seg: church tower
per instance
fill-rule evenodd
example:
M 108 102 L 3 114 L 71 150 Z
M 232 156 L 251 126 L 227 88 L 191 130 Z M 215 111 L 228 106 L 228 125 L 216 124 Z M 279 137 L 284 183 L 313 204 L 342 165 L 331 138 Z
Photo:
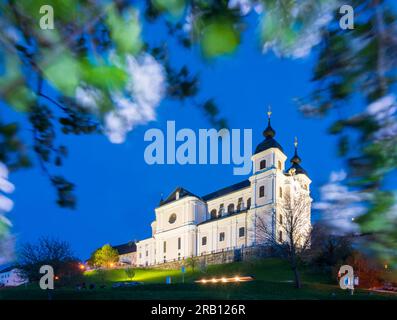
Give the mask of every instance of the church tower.
M 250 179 L 253 190 L 253 203 L 254 207 L 263 206 L 275 202 L 276 198 L 277 177 L 283 175 L 285 168 L 285 162 L 287 158 L 281 146 L 275 139 L 276 132 L 271 125 L 271 112 L 269 109 L 268 114 L 268 122 L 267 126 L 263 132 L 264 140 L 256 147 L 255 152 L 251 158 L 253 165 L 253 174 Z
M 281 201 L 284 185 L 285 177 L 284 173 L 285 169 L 285 162 L 287 158 L 281 145 L 275 140 L 276 132 L 271 125 L 271 112 L 269 108 L 267 126 L 263 132 L 264 140 L 256 147 L 255 152 L 251 158 L 253 165 L 253 173 L 249 180 L 251 181 L 253 205 L 251 212 L 251 219 L 254 227 L 256 226 L 258 217 L 261 217 L 269 226 L 275 235 L 276 229 L 276 218 L 277 204 Z M 261 241 L 258 237 L 256 227 L 254 228 L 250 245 L 254 245 Z

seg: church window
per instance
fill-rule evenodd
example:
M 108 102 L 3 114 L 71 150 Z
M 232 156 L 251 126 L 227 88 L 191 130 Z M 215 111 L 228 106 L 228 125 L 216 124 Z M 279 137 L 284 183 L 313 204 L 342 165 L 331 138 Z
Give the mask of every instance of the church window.
M 251 205 L 251 198 L 248 198 L 247 201 L 247 209 L 250 209 Z
M 281 199 L 283 196 L 283 191 L 282 187 L 279 188 L 279 193 Z
M 219 235 L 219 241 L 221 242 L 225 240 L 225 233 L 223 232 L 222 231 Z
M 260 198 L 264 197 L 264 186 L 260 186 L 259 191 L 259 196 Z
M 181 248 L 181 239 L 179 236 L 178 241 L 178 250 L 182 249 Z
M 244 237 L 245 235 L 245 228 L 244 227 L 240 227 L 239 230 L 239 237 Z
M 146 251 L 146 257 L 148 257 L 148 251 Z
M 260 170 L 262 170 L 266 168 L 266 160 L 261 160 L 260 163 Z
M 279 242 L 283 242 L 283 236 L 282 231 L 279 231 Z
M 163 243 L 163 252 L 166 253 L 166 246 L 167 248 L 166 244 L 167 244 L 165 240 Z
M 207 243 L 207 237 L 205 236 L 203 237 L 202 238 L 202 246 L 205 246 Z
M 239 198 L 238 200 L 237 209 L 238 212 L 241 211 L 242 207 L 243 198 Z
M 219 215 L 222 215 L 224 211 L 224 204 L 222 204 L 224 203 L 220 204 L 219 213 Z
M 282 166 L 281 161 L 278 161 L 278 169 L 281 170 L 282 168 Z
M 229 204 L 228 206 L 228 210 L 227 210 L 229 214 L 233 213 L 234 211 L 234 204 Z
M 280 213 L 279 218 L 279 222 L 282 226 L 283 222 L 283 217 Z
M 217 211 L 218 210 L 214 209 L 213 210 L 212 209 L 210 213 L 211 219 L 216 219 L 217 217 Z

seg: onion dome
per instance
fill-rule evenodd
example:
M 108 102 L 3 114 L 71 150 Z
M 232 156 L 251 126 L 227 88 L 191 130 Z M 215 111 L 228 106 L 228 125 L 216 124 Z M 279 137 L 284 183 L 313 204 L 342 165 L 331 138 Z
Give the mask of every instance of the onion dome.
M 283 151 L 282 147 L 281 146 L 274 138 L 276 134 L 276 131 L 272 128 L 270 119 L 272 113 L 269 108 L 268 115 L 268 124 L 266 128 L 263 132 L 263 136 L 266 138 L 256 147 L 254 155 L 255 154 L 257 154 L 268 149 L 273 148 L 277 148 Z
M 296 136 L 295 138 L 294 144 L 295 148 L 295 151 L 294 155 L 290 161 L 292 164 L 288 171 L 291 169 L 295 169 L 295 174 L 306 174 L 307 176 L 307 172 L 302 168 L 300 164 L 302 161 L 298 154 L 298 141 Z

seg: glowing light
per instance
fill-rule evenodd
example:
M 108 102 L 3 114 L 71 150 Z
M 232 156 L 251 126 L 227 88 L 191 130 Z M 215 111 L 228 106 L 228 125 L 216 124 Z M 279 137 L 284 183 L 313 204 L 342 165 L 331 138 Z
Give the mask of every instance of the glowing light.
M 82 271 L 83 270 L 85 269 L 85 266 L 82 264 L 80 264 L 79 267 Z
M 55 276 L 55 280 L 59 280 L 59 277 L 57 276 Z
M 195 282 L 205 284 L 209 282 L 212 283 L 217 283 L 219 282 L 226 283 L 245 282 L 252 281 L 254 280 L 252 276 L 236 276 L 238 275 L 231 277 L 228 278 L 226 277 L 219 278 L 205 279 L 196 280 Z

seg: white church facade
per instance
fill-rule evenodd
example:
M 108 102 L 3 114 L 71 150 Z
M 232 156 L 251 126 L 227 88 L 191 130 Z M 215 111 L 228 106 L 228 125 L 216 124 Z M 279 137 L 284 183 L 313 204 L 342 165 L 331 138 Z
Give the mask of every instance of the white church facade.
M 255 246 L 260 244 L 255 233 L 257 217 L 263 217 L 262 221 L 267 221 L 276 239 L 281 242 L 285 241 L 286 236 L 280 226 L 283 222 L 280 207 L 288 192 L 292 198 L 293 194 L 299 192 L 310 200 L 310 187 L 311 181 L 307 173 L 300 165 L 301 160 L 297 153 L 297 143 L 295 143 L 295 154 L 290 161 L 291 165 L 287 170 L 286 165 L 287 157 L 281 146 L 275 139 L 275 131 L 271 126 L 269 112 L 268 127 L 263 131 L 264 139 L 256 148 L 251 158 L 253 163 L 252 175 L 246 180 L 203 196 L 196 195 L 183 188 L 179 187 L 155 208 L 155 220 L 151 223 L 152 237 L 136 242 L 137 253 L 136 258 L 136 264 L 140 266 L 148 266 L 183 259 L 194 256 L 200 256 L 217 252 Z M 311 226 L 310 210 L 310 205 L 307 209 L 307 227 Z

